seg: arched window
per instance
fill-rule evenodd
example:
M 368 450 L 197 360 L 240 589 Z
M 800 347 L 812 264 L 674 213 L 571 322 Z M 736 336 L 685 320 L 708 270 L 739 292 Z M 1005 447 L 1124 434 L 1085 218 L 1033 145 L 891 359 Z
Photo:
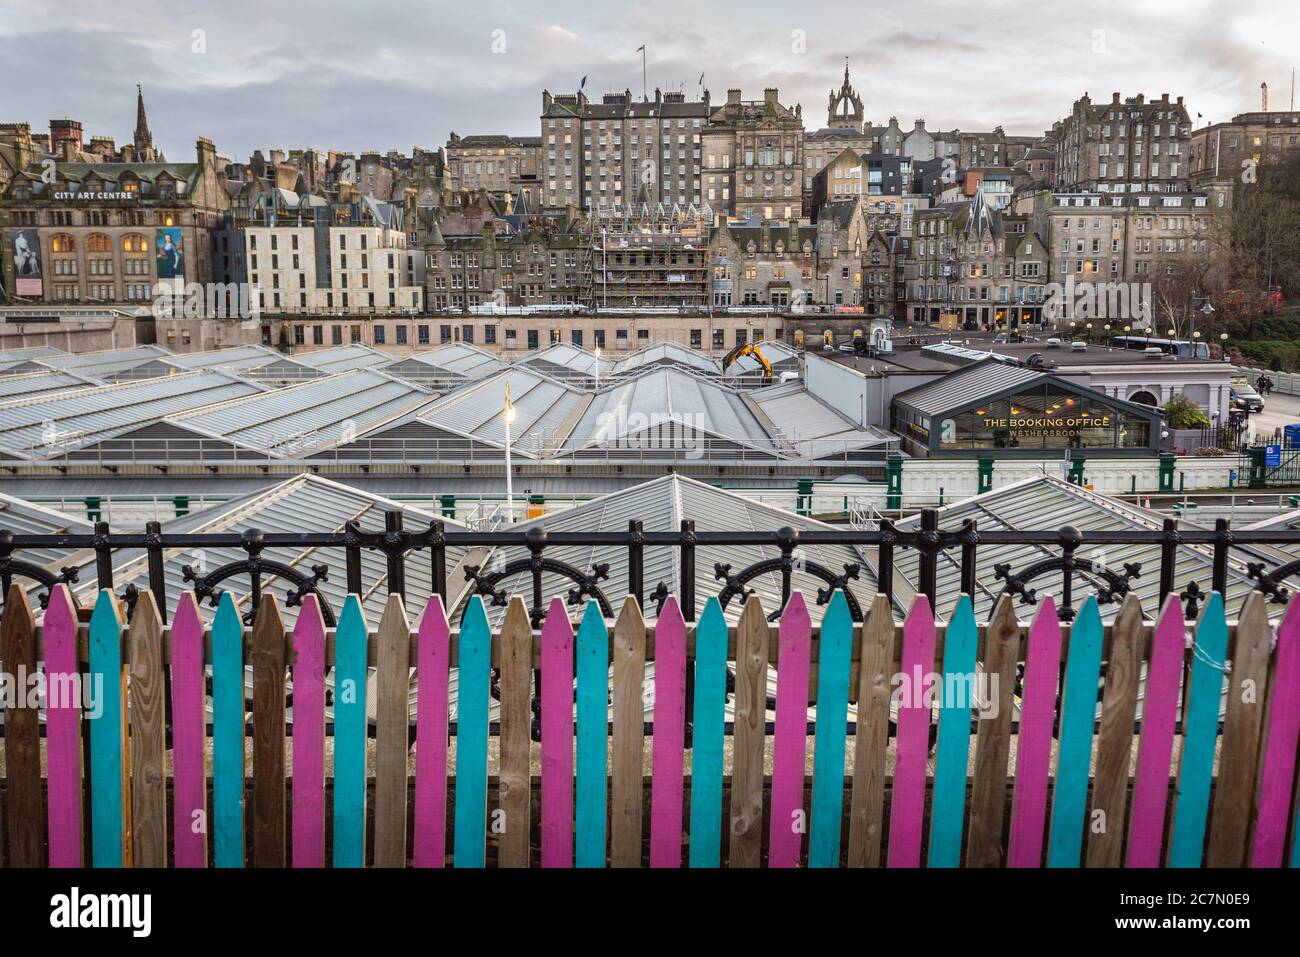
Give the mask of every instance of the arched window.
M 140 234 L 127 234 L 122 240 L 124 255 L 124 273 L 129 276 L 142 277 L 148 276 L 150 272 L 150 261 L 147 243 L 144 236 Z
M 51 240 L 51 253 L 76 253 L 76 241 L 74 237 L 64 234 L 55 235 Z
M 86 245 L 87 252 L 92 253 L 112 253 L 111 242 L 109 237 L 103 234 L 94 234 L 86 238 Z

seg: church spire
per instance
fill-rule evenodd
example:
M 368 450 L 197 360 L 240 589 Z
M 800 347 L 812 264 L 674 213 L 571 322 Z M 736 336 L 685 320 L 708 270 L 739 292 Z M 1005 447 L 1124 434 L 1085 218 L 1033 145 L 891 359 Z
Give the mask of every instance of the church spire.
M 153 153 L 152 137 L 148 125 L 141 86 L 137 83 L 137 118 L 133 141 L 135 154 L 138 160 L 143 159 L 146 152 Z
M 846 58 L 844 77 L 840 91 L 831 91 L 828 103 L 828 126 L 861 128 L 864 118 L 862 101 L 853 88 L 850 81 L 848 59 Z

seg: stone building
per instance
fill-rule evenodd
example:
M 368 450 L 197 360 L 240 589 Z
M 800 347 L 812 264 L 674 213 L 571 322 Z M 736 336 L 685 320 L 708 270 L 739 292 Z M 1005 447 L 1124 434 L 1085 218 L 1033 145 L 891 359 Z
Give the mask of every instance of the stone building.
M 280 190 L 258 196 L 250 205 L 232 211 L 232 224 L 242 238 L 245 268 L 261 312 L 271 317 L 321 316 L 367 316 L 422 312 L 424 289 L 412 280 L 402 208 L 367 197 L 351 202 L 332 202 L 320 196 L 300 196 Z M 293 344 L 307 344 L 306 323 L 291 322 Z
M 1032 229 L 1030 218 L 1004 213 L 987 203 L 982 192 L 977 192 L 973 199 L 919 211 L 910 250 L 903 318 L 912 323 L 951 324 L 953 328 L 978 329 L 1014 328 L 1020 324 L 1040 322 L 1050 262 L 1048 242 Z
M 1229 121 L 1200 127 L 1191 134 L 1188 161 L 1188 175 L 1191 186 L 1195 189 L 1212 182 L 1240 182 L 1247 165 L 1277 164 L 1300 153 L 1300 111 L 1270 111 L 1238 114 Z
M 711 305 L 720 308 L 735 306 L 770 306 L 783 311 L 794 303 L 812 303 L 817 297 L 817 227 L 792 221 L 785 224 L 754 220 L 749 222 L 724 224 L 714 231 L 709 244 L 709 261 L 711 265 Z
M 452 131 L 445 148 L 449 185 L 452 190 L 474 190 L 482 188 L 497 193 L 523 197 L 530 208 L 537 208 L 542 202 L 540 174 L 541 137 L 519 137 L 499 134 L 461 136 Z
M 209 235 L 220 226 L 229 201 L 212 142 L 200 137 L 194 163 L 107 163 L 57 162 L 51 178 L 39 160 L 29 164 L 15 175 L 0 198 L 0 225 L 4 232 L 4 287 L 16 301 L 61 304 L 105 304 L 150 305 L 159 281 L 181 292 L 186 284 L 214 281 Z
M 729 89 L 726 102 L 711 113 L 705 131 L 703 182 L 707 204 L 715 210 L 737 215 L 744 219 L 754 216 L 785 221 L 800 218 L 803 208 L 803 162 L 804 130 L 801 108 L 797 105 L 792 109 L 779 103 L 779 89 L 767 87 L 762 101 L 743 101 L 740 89 Z
M 1143 94 L 1123 99 L 1117 91 L 1109 103 L 1093 103 L 1087 93 L 1074 103 L 1071 114 L 1053 125 L 1050 135 L 1055 153 L 1055 187 L 1060 190 L 1114 192 L 1177 192 L 1187 190 L 1191 121 L 1182 96 L 1172 101 L 1167 93 L 1149 102 Z
M 1177 193 L 1117 194 L 1042 190 L 1017 202 L 1017 210 L 1030 217 L 1037 232 L 1049 238 L 1052 253 L 1050 279 L 1059 283 L 1072 276 L 1076 282 L 1150 283 L 1175 272 L 1178 265 L 1215 252 L 1217 200 L 1215 191 Z M 1140 320 L 1136 315 L 1111 317 L 1134 324 Z
M 575 305 L 578 300 L 580 281 L 590 253 L 586 239 L 575 221 L 535 218 L 515 230 L 499 220 L 483 224 L 477 234 L 430 235 L 424 246 L 426 300 L 430 312 L 468 313 L 483 306 L 503 307 Z M 495 333 L 490 331 L 483 344 L 494 345 Z
M 630 91 L 605 94 L 600 103 L 592 103 L 581 90 L 575 94 L 543 94 L 539 167 L 543 207 L 572 205 L 589 213 L 602 206 L 617 207 L 643 191 L 651 202 L 684 206 L 702 203 L 702 138 L 711 110 L 708 90 L 699 101 L 688 101 L 684 93 L 655 90 L 654 99 L 635 100 Z

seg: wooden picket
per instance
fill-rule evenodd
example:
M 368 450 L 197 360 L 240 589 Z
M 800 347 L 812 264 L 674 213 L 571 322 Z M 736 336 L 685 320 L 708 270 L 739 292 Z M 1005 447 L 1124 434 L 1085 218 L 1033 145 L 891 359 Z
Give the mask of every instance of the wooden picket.
M 263 596 L 251 629 L 225 593 L 207 634 L 194 594 L 182 595 L 168 629 L 150 593 L 140 594 L 127 621 L 117 597 L 102 591 L 88 622 L 80 624 L 67 585 L 54 586 L 40 628 L 22 588 L 10 589 L 0 627 L 0 665 L 6 683 L 3 865 L 190 867 L 215 866 L 442 866 L 449 858 L 456 866 L 639 867 L 691 867 L 978 866 L 1299 866 L 1297 771 L 1300 720 L 1300 599 L 1293 599 L 1275 631 L 1264 594 L 1250 595 L 1236 623 L 1227 622 L 1221 595 L 1211 594 L 1191 631 L 1173 594 L 1150 623 L 1130 595 L 1107 627 L 1092 596 L 1064 626 L 1049 595 L 1021 622 L 1008 595 L 980 627 L 968 595 L 940 610 L 918 595 L 899 624 L 888 600 L 878 595 L 855 624 L 844 593 L 833 592 L 816 614 L 802 593 L 793 591 L 774 629 L 758 599 L 750 595 L 731 629 L 716 598 L 689 624 L 671 596 L 648 624 L 634 598 L 624 600 L 612 628 L 595 600 L 576 611 L 556 597 L 534 630 L 522 598 L 513 598 L 495 632 L 481 597 L 470 598 L 455 632 L 438 597 L 427 601 L 413 633 L 403 598 L 391 595 L 378 622 L 368 622 L 358 595 L 348 597 L 331 635 L 315 598 L 307 595 L 291 625 L 275 597 Z M 492 669 L 500 674 L 498 808 L 489 816 Z M 414 797 L 408 808 L 409 707 L 412 667 L 416 686 Z M 735 674 L 732 756 L 728 770 L 725 718 L 728 669 Z M 39 704 L 16 693 L 44 666 L 46 696 Z M 204 670 L 212 667 L 212 731 L 205 729 Z M 333 737 L 327 736 L 326 677 L 334 668 Z M 286 695 L 293 687 L 290 764 L 285 766 Z M 540 817 L 532 815 L 534 756 L 540 756 Z M 650 781 L 643 773 L 646 718 L 652 728 Z M 851 770 L 846 778 L 850 705 L 856 708 Z M 448 800 L 449 742 L 455 747 L 454 803 Z M 373 802 L 367 801 L 367 747 L 374 755 Z M 653 710 L 645 696 L 647 661 L 654 661 Z M 90 829 L 83 833 L 82 800 L 88 774 Z M 45 773 L 41 770 L 40 708 L 46 712 Z M 87 768 L 81 745 L 83 709 L 90 728 Z M 533 700 L 540 704 L 540 748 L 533 741 Z M 688 686 L 694 688 L 691 739 L 686 738 Z M 763 768 L 772 717 L 771 779 Z M 775 715 L 767 698 L 772 667 L 776 677 Z M 251 732 L 252 776 L 246 780 L 245 746 Z M 1135 775 L 1129 769 L 1135 735 L 1139 742 Z M 1013 741 L 1016 773 L 1006 775 Z

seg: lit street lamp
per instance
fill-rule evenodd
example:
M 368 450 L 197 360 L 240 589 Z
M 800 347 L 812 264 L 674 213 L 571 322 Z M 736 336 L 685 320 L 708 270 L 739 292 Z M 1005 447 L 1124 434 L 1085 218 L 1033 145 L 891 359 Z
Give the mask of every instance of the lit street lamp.
M 502 415 L 505 426 L 505 438 L 504 442 L 505 458 L 507 520 L 512 523 L 513 517 L 512 473 L 511 458 L 511 423 L 516 419 L 516 410 L 511 401 L 509 383 L 506 383 L 505 399 L 502 411 Z

